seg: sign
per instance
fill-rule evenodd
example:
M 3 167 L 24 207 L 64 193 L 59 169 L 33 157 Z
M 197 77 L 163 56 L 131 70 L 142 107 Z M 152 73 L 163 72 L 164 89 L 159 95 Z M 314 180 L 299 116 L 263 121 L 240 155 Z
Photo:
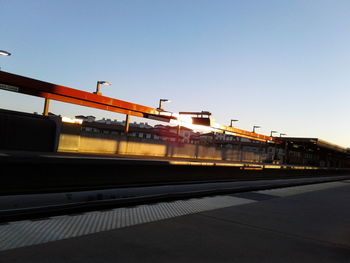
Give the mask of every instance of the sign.
M 0 84 L 0 89 L 1 89 L 13 92 L 18 92 L 19 90 L 19 88 L 14 86 L 4 84 Z

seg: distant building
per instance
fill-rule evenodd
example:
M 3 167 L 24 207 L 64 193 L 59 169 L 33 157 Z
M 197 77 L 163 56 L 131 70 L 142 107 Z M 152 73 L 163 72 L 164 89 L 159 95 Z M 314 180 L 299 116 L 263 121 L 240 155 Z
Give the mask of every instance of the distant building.
M 127 136 L 137 139 L 144 140 L 150 140 L 174 142 L 187 142 L 181 134 L 177 137 L 176 129 L 170 126 L 158 125 L 155 127 L 153 127 L 147 123 L 139 123 L 133 122 L 135 123 L 130 123 L 129 130 Z M 82 132 L 86 133 L 97 134 L 111 135 L 120 136 L 126 136 L 124 129 L 125 125 L 125 121 L 120 122 L 116 120 L 107 119 L 103 119 L 95 121 L 87 116 L 76 116 L 76 117 L 84 120 L 82 124 Z M 187 132 L 192 131 L 184 127 L 182 134 L 189 136 Z
M 96 118 L 95 116 L 91 116 L 91 115 L 89 116 L 79 115 L 74 117 L 77 119 L 80 119 L 84 121 L 90 122 L 94 122 Z
M 191 129 L 184 127 L 180 127 L 180 132 L 178 137 L 177 135 L 178 131 L 178 127 L 176 126 L 162 125 L 155 125 L 154 128 L 157 132 L 161 138 L 172 138 L 171 140 L 173 141 L 178 140 L 179 142 L 186 143 L 191 143 L 191 137 L 198 134 Z

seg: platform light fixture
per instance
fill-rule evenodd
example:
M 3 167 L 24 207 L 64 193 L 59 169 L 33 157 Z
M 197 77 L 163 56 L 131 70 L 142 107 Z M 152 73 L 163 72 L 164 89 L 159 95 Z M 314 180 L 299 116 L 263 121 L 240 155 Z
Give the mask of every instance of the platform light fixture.
M 8 52 L 3 50 L 0 50 L 0 55 L 7 56 L 11 56 L 11 53 Z
M 253 127 L 253 131 L 251 132 L 255 133 L 255 129 L 261 128 L 261 126 L 254 125 Z
M 96 92 L 95 90 L 94 94 L 101 95 L 102 95 L 102 92 L 100 90 L 100 85 L 104 85 L 108 86 L 112 85 L 112 83 L 108 81 L 97 81 Z
M 11 53 L 8 52 L 3 50 L 0 50 L 0 55 L 5 56 L 11 56 Z M 0 66 L 0 70 L 1 72 L 1 68 Z
M 233 122 L 237 122 L 239 120 L 235 119 L 231 119 L 230 123 L 230 127 L 233 127 Z
M 159 107 L 157 109 L 160 111 L 164 111 L 163 107 L 163 103 L 165 102 L 169 102 L 170 104 L 171 100 L 167 99 L 160 99 L 159 102 Z
M 270 134 L 270 137 L 273 137 L 273 133 L 277 133 L 279 132 L 275 131 L 272 130 Z

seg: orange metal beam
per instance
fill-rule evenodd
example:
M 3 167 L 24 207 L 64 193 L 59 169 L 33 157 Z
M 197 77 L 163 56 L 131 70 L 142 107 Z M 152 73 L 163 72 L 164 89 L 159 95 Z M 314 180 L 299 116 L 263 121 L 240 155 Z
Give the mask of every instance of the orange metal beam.
M 273 138 L 269 136 L 264 135 L 251 132 L 247 131 L 232 127 L 228 126 L 225 126 L 225 130 L 231 132 L 242 135 L 249 137 L 252 137 L 260 139 L 266 141 L 271 141 Z
M 78 105 L 101 109 L 135 116 L 148 118 L 149 116 L 160 117 L 166 119 L 176 119 L 175 117 L 169 116 L 164 116 L 161 112 L 156 109 L 124 101 L 103 96 L 92 93 L 50 83 L 13 74 L 1 71 L 0 72 L 0 84 L 4 84 L 10 86 L 7 90 L 30 95 L 46 98 Z
M 248 138 L 261 141 L 272 141 L 275 139 L 272 137 L 268 136 L 251 132 L 249 131 L 239 129 L 234 127 L 221 125 L 217 128 L 219 129 L 226 132 L 231 132 L 236 134 L 239 136 Z

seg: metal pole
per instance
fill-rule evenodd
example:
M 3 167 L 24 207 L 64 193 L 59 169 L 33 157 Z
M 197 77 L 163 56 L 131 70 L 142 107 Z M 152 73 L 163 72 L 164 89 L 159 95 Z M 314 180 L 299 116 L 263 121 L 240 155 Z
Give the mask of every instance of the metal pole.
M 129 131 L 130 117 L 131 116 L 127 114 L 126 116 L 124 130 L 125 135 L 127 135 Z
M 49 110 L 50 99 L 46 98 L 45 97 L 44 109 L 43 114 L 44 116 L 48 116 Z
M 262 143 L 260 141 L 258 150 L 259 152 L 258 157 L 258 161 L 259 163 L 262 162 L 262 150 L 261 152 L 262 147 Z
M 288 147 L 288 143 L 289 142 L 285 141 L 285 151 L 284 156 L 285 156 L 284 160 L 284 164 L 288 164 L 289 162 L 289 156 Z
M 179 124 L 177 127 L 177 141 L 180 142 L 180 137 L 181 127 Z
M 274 164 L 277 160 L 278 155 L 277 154 L 277 145 L 275 141 L 274 144 L 274 148 L 273 157 L 272 158 Z
M 100 83 L 98 80 L 96 88 L 96 94 L 99 95 L 100 95 Z
M 233 122 L 237 122 L 239 120 L 233 119 L 232 119 L 230 123 L 230 127 L 233 127 Z
M 243 146 L 242 141 L 240 141 L 239 148 L 239 154 L 240 152 L 239 161 L 242 162 L 243 160 L 243 154 L 244 154 L 243 150 Z

